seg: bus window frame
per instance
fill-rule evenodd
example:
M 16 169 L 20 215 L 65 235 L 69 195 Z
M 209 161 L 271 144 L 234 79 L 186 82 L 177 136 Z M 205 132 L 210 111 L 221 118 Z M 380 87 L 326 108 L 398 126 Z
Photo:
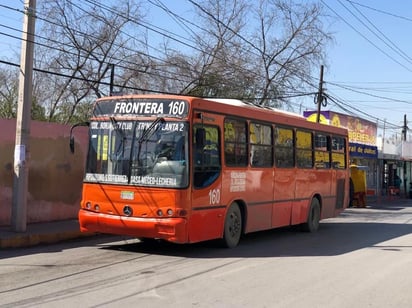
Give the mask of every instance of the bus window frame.
M 231 167 L 239 167 L 241 168 L 249 166 L 249 149 L 250 145 L 249 138 L 249 133 L 248 129 L 249 127 L 247 119 L 238 117 L 226 116 L 223 122 L 223 145 L 224 161 L 226 166 Z M 242 122 L 244 125 L 244 140 L 237 140 L 236 129 L 235 132 L 235 136 L 234 141 L 226 141 L 226 121 L 235 121 L 239 123 Z M 233 150 L 234 154 L 232 154 L 234 158 L 234 163 L 228 162 L 227 158 L 229 157 L 227 150 L 227 145 L 233 145 Z M 236 152 L 237 149 L 242 149 L 242 147 L 238 147 L 238 145 L 244 145 L 244 149 L 245 153 L 244 155 L 237 155 Z
M 320 169 L 330 169 L 331 167 L 331 160 L 332 156 L 331 147 L 331 139 L 332 139 L 331 135 L 323 131 L 321 131 L 315 130 L 313 136 L 313 148 L 314 154 L 313 152 L 314 164 L 315 168 Z M 324 136 L 326 139 L 326 147 L 318 146 L 317 145 L 317 137 L 320 136 Z M 326 161 L 323 160 L 319 161 L 317 159 L 317 153 L 321 154 L 322 158 L 326 158 L 328 160 Z
M 273 126 L 272 124 L 259 121 L 253 119 L 248 122 L 249 139 L 248 137 L 249 143 L 249 155 L 250 159 L 249 163 L 252 168 L 272 168 L 274 163 L 274 145 Z M 261 143 L 263 142 L 257 143 L 253 142 L 251 138 L 252 134 L 251 125 L 259 125 L 263 127 L 268 127 L 270 131 L 269 130 L 270 144 Z M 259 152 L 265 153 L 270 148 L 270 164 L 265 163 L 261 164 L 261 159 L 258 159 L 256 164 L 254 161 L 254 155 Z M 253 148 L 256 147 L 256 149 Z
M 331 135 L 331 164 L 333 169 L 342 170 L 347 168 L 348 167 L 348 163 L 347 159 L 348 155 L 347 146 L 347 142 L 348 142 L 346 138 L 338 135 Z M 335 138 L 343 141 L 343 144 L 342 149 L 338 150 L 334 150 L 333 143 L 333 141 Z M 334 161 L 333 159 L 335 155 L 339 156 L 343 155 L 343 162 L 345 163 L 342 167 L 339 161 Z
M 314 166 L 314 148 L 313 144 L 314 140 L 313 135 L 313 131 L 303 128 L 297 127 L 295 133 L 295 153 L 296 157 L 295 162 L 296 167 L 302 169 L 312 169 Z M 299 147 L 298 144 L 298 137 L 299 132 L 309 134 L 311 139 L 310 142 L 310 147 Z M 305 155 L 301 155 L 302 159 L 300 161 L 300 153 L 310 153 L 310 159 L 311 160 L 305 158 Z M 310 164 L 309 163 L 310 160 Z
M 211 185 L 218 179 L 221 174 L 222 170 L 222 160 L 221 137 L 221 131 L 219 125 L 215 125 L 200 123 L 196 124 L 193 124 L 192 130 L 193 134 L 192 147 L 192 175 L 193 181 L 192 181 L 194 189 L 203 189 Z M 205 151 L 212 151 L 204 148 L 208 146 L 205 127 L 209 127 L 217 129 L 217 137 L 218 139 L 216 143 L 217 147 L 218 161 L 218 165 L 216 166 L 209 164 L 210 165 L 205 164 L 206 159 L 205 158 Z M 203 177 L 207 172 L 211 173 L 209 177 L 199 178 L 201 177 L 196 176 L 196 173 L 202 174 Z M 204 131 L 201 137 L 199 133 L 198 135 L 198 130 L 194 131 L 198 127 Z M 197 162 L 198 154 L 202 155 L 201 156 L 201 162 L 199 165 Z M 197 148 L 197 141 L 201 141 L 200 145 L 203 149 Z M 209 163 L 211 160 L 211 155 L 209 155 Z M 202 183 L 202 185 L 198 185 L 197 183 Z M 198 171 L 197 168 L 201 168 Z
M 278 168 L 294 168 L 296 164 L 296 156 L 295 154 L 296 150 L 295 143 L 295 130 L 292 126 L 287 126 L 275 125 L 273 132 L 274 138 L 273 136 L 274 154 L 275 166 Z M 292 134 L 291 138 L 287 139 L 286 142 L 281 145 L 277 144 L 278 136 L 278 129 L 290 131 Z M 282 159 L 278 159 L 281 155 L 277 155 L 281 153 L 283 152 Z M 290 160 L 283 159 L 285 157 L 290 157 Z M 289 140 L 291 143 L 289 146 L 287 143 Z

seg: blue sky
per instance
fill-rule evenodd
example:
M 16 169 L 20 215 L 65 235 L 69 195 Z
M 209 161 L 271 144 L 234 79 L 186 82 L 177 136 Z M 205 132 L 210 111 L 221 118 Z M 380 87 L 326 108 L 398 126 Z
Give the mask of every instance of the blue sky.
M 379 119 L 380 125 L 386 119 L 389 128 L 392 124 L 399 125 L 403 124 L 404 113 L 412 121 L 412 43 L 410 39 L 412 28 L 412 1 L 362 0 L 355 1 L 323 0 L 330 14 L 336 17 L 335 23 L 331 26 L 335 33 L 335 43 L 328 51 L 328 67 L 324 77 L 326 81 L 339 84 L 349 88 L 345 89 L 328 84 L 326 86 L 329 91 L 343 99 L 348 104 Z M 399 128 L 391 131 L 400 133 Z
M 325 109 L 346 113 L 341 107 L 370 121 L 377 122 L 381 128 L 385 120 L 388 133 L 400 133 L 400 128 L 394 127 L 403 124 L 404 113 L 412 124 L 412 42 L 411 38 L 412 30 L 412 1 L 398 0 L 359 0 L 355 1 L 341 0 L 322 0 L 325 11 L 331 18 L 325 19 L 324 24 L 334 34 L 335 42 L 328 47 L 324 74 L 325 86 L 327 93 L 338 99 L 338 105 L 331 101 Z M 13 58 L 17 60 L 20 49 L 20 40 L 11 38 L 10 34 L 20 37 L 21 33 L 10 28 L 22 29 L 22 15 L 18 13 L 0 6 L 0 60 Z M 152 24 L 178 34 L 184 37 L 189 36 L 180 25 L 167 14 L 147 2 L 151 10 L 148 18 Z M 172 11 L 192 21 L 194 20 L 192 6 L 187 0 L 162 0 L 161 3 L 165 4 Z M 0 0 L 0 5 L 23 9 L 23 0 Z M 314 106 L 312 98 L 302 103 L 302 109 L 312 109 Z M 319 77 L 319 70 L 314 70 L 312 76 Z M 160 1 L 151 1 L 156 4 Z

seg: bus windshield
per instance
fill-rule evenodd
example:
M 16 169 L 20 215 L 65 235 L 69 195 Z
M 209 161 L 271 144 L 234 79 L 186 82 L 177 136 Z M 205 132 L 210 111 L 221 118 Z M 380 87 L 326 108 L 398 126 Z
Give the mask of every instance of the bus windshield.
M 89 149 L 86 166 L 85 182 L 91 182 L 160 187 L 174 187 L 179 188 L 188 186 L 188 162 L 188 126 L 186 122 L 179 122 L 175 121 L 167 122 L 161 118 L 153 122 L 145 121 L 116 121 L 112 117 L 110 121 L 95 121 L 90 123 L 90 134 Z

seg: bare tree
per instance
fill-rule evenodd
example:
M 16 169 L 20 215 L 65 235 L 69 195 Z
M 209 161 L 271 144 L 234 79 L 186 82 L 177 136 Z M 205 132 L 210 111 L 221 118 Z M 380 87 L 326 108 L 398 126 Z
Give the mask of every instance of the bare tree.
M 259 79 L 261 83 L 258 104 L 273 106 L 279 105 L 282 96 L 287 92 L 301 93 L 308 79 L 308 74 L 322 59 L 324 55 L 324 46 L 331 40 L 331 36 L 322 28 L 322 9 L 318 4 L 311 2 L 306 3 L 281 0 L 261 0 L 255 11 L 258 26 L 254 35 L 251 39 L 257 54 L 256 60 L 261 75 Z
M 109 79 L 111 70 L 115 69 L 115 90 L 125 93 L 177 93 L 208 97 L 224 97 L 245 99 L 264 106 L 278 106 L 289 103 L 287 96 L 294 93 L 303 93 L 312 86 L 310 72 L 319 64 L 324 55 L 324 47 L 332 37 L 322 28 L 322 8 L 315 2 L 306 2 L 287 0 L 261 0 L 254 2 L 243 0 L 189 0 L 197 13 L 195 22 L 186 22 L 191 29 L 192 50 L 172 48 L 173 37 L 166 35 L 162 46 L 154 52 L 148 42 L 148 28 L 144 28 L 142 8 L 132 0 L 120 0 L 113 8 L 103 1 L 89 0 L 83 2 L 52 0 L 43 2 L 38 18 L 41 22 L 36 51 L 36 63 L 35 84 L 36 102 L 43 107 L 49 121 L 70 122 L 85 119 L 89 116 L 92 103 L 96 97 L 109 94 Z
M 10 119 L 11 118 L 16 118 L 17 114 L 18 84 L 18 69 L 13 69 L 9 67 L 5 67 L 0 69 L 0 118 Z
M 309 76 L 315 65 L 319 64 L 324 55 L 324 46 L 331 40 L 331 36 L 323 29 L 322 18 L 322 9 L 317 3 L 311 2 L 304 3 L 287 0 L 262 0 L 252 3 L 240 0 L 233 1 L 223 0 L 205 0 L 200 2 L 189 0 L 197 9 L 199 14 L 204 20 L 203 24 L 204 30 L 199 37 L 198 44 L 203 51 L 199 56 L 203 61 L 196 85 L 190 92 L 214 95 L 221 95 L 249 99 L 257 104 L 275 107 L 289 102 L 285 97 L 291 93 L 303 93 L 308 86 Z
M 253 74 L 248 70 L 247 55 L 248 46 L 247 49 L 239 33 L 243 32 L 247 24 L 246 14 L 249 8 L 248 2 L 241 0 L 207 0 L 199 3 L 194 1 L 189 1 L 193 4 L 201 19 L 202 29 L 195 38 L 198 47 L 201 51 L 197 53 L 196 68 L 197 77 L 193 80 L 187 88 L 187 93 L 203 96 L 238 97 L 243 98 L 247 93 L 246 89 L 250 88 Z
M 51 0 L 44 2 L 41 11 L 42 28 L 41 32 L 44 40 L 36 52 L 36 66 L 44 69 L 45 73 L 38 74 L 36 86 L 39 94 L 39 98 L 46 107 L 49 121 L 70 122 L 79 117 L 75 112 L 89 110 L 88 107 L 79 107 L 83 104 L 90 105 L 94 98 L 109 94 L 109 68 L 119 64 L 120 70 L 135 51 L 129 47 L 131 36 L 126 34 L 125 28 L 131 23 L 132 18 L 138 18 L 138 6 L 127 0 L 117 2 L 115 9 L 95 1 L 91 8 L 89 2 L 83 5 L 68 1 Z
M 18 68 L 10 66 L 5 66 L 0 68 L 0 118 L 8 119 L 12 119 L 17 117 L 18 94 L 19 88 L 19 81 Z M 44 108 L 39 104 L 35 96 L 32 103 L 31 118 L 37 120 L 45 120 Z

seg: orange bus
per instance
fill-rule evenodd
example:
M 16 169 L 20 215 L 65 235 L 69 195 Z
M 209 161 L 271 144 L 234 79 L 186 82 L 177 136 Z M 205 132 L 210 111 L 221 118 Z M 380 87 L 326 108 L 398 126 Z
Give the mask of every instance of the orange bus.
M 301 225 L 304 230 L 312 232 L 318 229 L 320 220 L 338 215 L 345 208 L 349 201 L 348 133 L 346 129 L 310 122 L 300 116 L 278 110 L 260 107 L 237 100 L 157 95 L 132 95 L 101 98 L 96 101 L 92 118 L 88 121 L 90 137 L 79 217 L 81 231 L 126 235 L 144 239 L 161 239 L 177 243 L 191 243 L 219 238 L 226 247 L 235 247 L 243 234 L 290 225 Z M 74 139 L 71 133 L 70 144 L 74 152 Z

